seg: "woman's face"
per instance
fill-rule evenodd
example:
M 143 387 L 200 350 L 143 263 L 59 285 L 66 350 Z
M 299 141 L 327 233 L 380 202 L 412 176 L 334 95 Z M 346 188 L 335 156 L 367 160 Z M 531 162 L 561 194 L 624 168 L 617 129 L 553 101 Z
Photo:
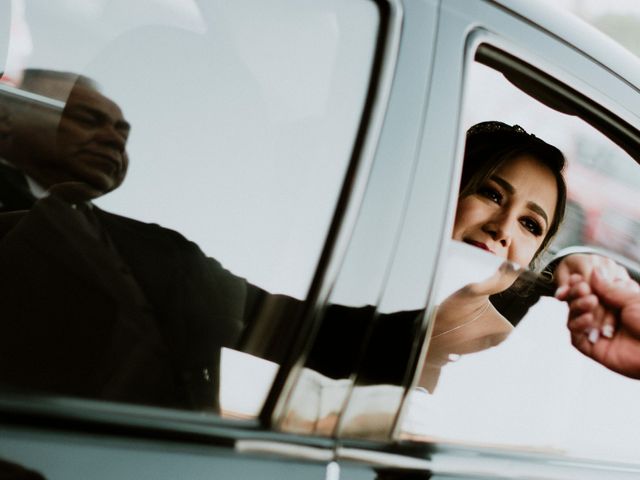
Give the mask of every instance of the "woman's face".
M 524 266 L 529 265 L 542 243 L 549 229 L 557 201 L 557 189 L 556 180 L 551 170 L 530 155 L 521 155 L 507 161 L 472 194 L 459 199 L 453 233 L 453 239 L 484 249 L 496 255 Z

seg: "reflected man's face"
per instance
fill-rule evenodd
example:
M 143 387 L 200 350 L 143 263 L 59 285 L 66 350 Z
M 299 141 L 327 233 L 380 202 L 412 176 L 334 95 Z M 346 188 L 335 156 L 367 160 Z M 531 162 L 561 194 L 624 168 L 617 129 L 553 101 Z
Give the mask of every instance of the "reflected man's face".
M 118 187 L 124 179 L 128 165 L 126 146 L 130 127 L 118 105 L 93 89 L 78 84 L 71 92 L 60 120 L 57 133 L 55 166 L 56 174 L 53 183 L 60 183 L 66 181 L 75 181 L 84 183 L 89 191 L 94 191 L 91 197 L 101 195 Z
M 530 155 L 521 155 L 506 162 L 473 193 L 459 200 L 453 234 L 453 238 L 486 250 L 496 255 L 524 266 L 529 265 L 542 243 L 548 231 L 554 213 L 558 195 L 555 177 L 551 170 Z
M 26 103 L 14 109 L 10 144 L 3 153 L 9 161 L 22 170 L 47 190 L 55 186 L 60 192 L 65 191 L 69 198 L 78 201 L 96 198 L 118 187 L 124 180 L 128 166 L 126 147 L 130 127 L 118 105 L 87 84 L 81 82 L 75 83 L 66 79 L 53 79 L 41 78 L 33 91 L 50 98 L 66 101 L 62 112 L 51 107 Z

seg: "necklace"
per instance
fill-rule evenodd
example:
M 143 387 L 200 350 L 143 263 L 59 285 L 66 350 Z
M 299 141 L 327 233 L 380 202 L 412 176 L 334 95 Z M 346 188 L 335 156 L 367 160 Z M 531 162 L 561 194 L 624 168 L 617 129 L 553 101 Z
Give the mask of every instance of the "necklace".
M 478 320 L 485 313 L 489 306 L 488 300 L 487 302 L 480 312 L 470 320 L 457 326 L 431 337 L 431 340 L 452 332 L 469 325 Z

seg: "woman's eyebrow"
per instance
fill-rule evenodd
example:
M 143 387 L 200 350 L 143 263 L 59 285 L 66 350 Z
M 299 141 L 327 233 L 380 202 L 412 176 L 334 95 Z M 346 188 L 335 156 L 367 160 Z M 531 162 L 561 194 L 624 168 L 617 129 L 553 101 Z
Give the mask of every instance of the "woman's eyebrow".
M 510 194 L 515 194 L 515 188 L 509 182 L 502 178 L 496 175 L 492 175 L 490 178 L 499 185 L 506 191 Z M 527 203 L 527 207 L 531 210 L 539 215 L 543 218 L 547 225 L 549 224 L 548 216 L 545 211 L 540 205 L 535 202 L 531 201 Z
M 497 183 L 505 190 L 510 194 L 511 194 L 515 193 L 515 189 L 509 182 L 502 178 L 496 175 L 491 175 L 490 179 Z
M 549 224 L 548 217 L 546 213 L 542 207 L 538 204 L 534 202 L 528 202 L 527 205 L 528 208 L 533 211 L 540 215 L 544 219 L 546 224 L 548 225 Z

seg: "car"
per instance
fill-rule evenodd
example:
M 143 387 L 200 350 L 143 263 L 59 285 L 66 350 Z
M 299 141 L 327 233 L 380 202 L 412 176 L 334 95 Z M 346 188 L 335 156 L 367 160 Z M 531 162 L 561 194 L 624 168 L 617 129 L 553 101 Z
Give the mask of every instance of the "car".
M 13 0 L 0 5 L 0 203 L 0 478 L 262 479 L 637 478 L 640 472 L 636 411 L 640 383 L 606 370 L 572 349 L 566 328 L 567 306 L 549 296 L 539 299 L 505 341 L 485 350 L 450 356 L 431 392 L 419 383 L 438 306 L 453 292 L 501 271 L 548 283 L 542 271 L 507 263 L 477 248 L 451 240 L 467 128 L 480 121 L 497 120 L 521 127 L 560 148 L 568 159 L 569 199 L 617 207 L 599 209 L 599 221 L 609 225 L 587 238 L 581 232 L 586 218 L 571 214 L 544 262 L 568 248 L 601 247 L 638 275 L 635 203 L 640 187 L 640 60 L 598 31 L 566 13 L 525 0 L 121 0 L 85 2 Z M 588 193 L 578 180 L 598 171 L 588 184 L 615 185 Z

